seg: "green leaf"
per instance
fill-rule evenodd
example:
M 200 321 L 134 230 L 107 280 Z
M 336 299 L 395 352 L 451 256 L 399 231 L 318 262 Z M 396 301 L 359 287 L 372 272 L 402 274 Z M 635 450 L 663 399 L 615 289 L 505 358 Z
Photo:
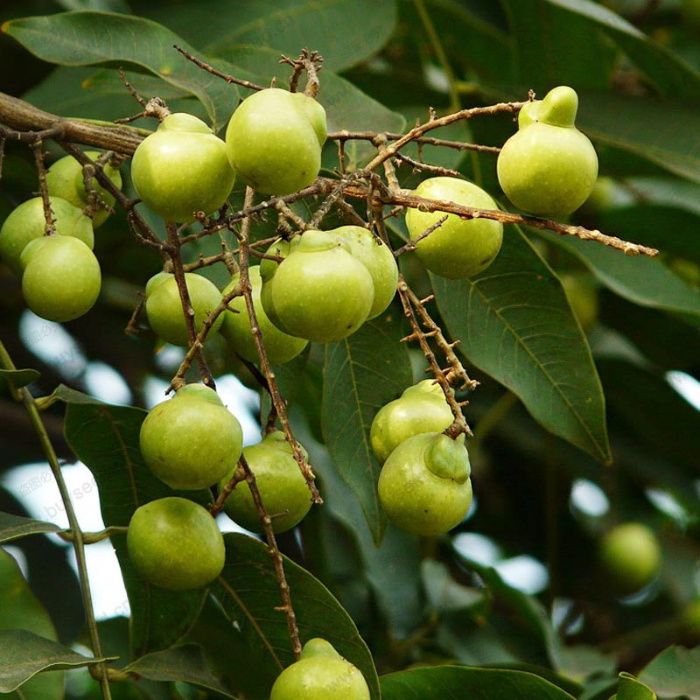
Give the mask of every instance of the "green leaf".
M 379 542 L 386 523 L 378 498 L 377 484 L 380 467 L 372 451 L 369 440 L 369 432 L 374 415 L 384 405 L 398 396 L 412 381 L 412 371 L 407 350 L 400 342 L 402 333 L 397 312 L 391 311 L 389 315 L 365 324 L 358 332 L 343 340 L 326 346 L 322 411 L 322 428 L 325 441 L 338 472 L 350 487 L 360 503 L 375 541 Z
M 283 668 L 293 662 L 285 613 L 275 609 L 281 604 L 278 584 L 267 548 L 262 542 L 247 536 L 229 533 L 224 536 L 226 544 L 226 562 L 223 572 L 212 588 L 212 593 L 218 600 L 229 621 L 235 623 L 246 641 L 245 648 L 256 662 L 262 657 L 271 673 L 270 684 Z M 360 669 L 369 685 L 373 700 L 379 699 L 379 686 L 371 655 L 350 617 L 323 584 L 302 568 L 285 557 L 284 566 L 297 619 L 302 643 L 314 637 L 321 637 L 329 641 L 339 653 Z M 230 663 L 244 673 L 250 661 L 238 654 Z
M 619 674 L 619 681 L 617 693 L 614 697 L 617 700 L 656 700 L 657 696 L 651 689 L 630 674 L 624 672 Z
M 104 526 L 126 526 L 137 507 L 152 500 L 173 495 L 172 491 L 153 475 L 143 461 L 139 447 L 140 426 L 146 415 L 142 409 L 84 403 L 70 403 L 66 411 L 65 432 L 67 442 L 76 455 L 91 471 L 98 485 Z M 132 613 L 132 644 L 136 652 L 140 654 L 169 647 L 185 634 L 194 622 L 201 606 L 205 593 L 201 591 L 170 591 L 153 586 L 140 579 L 130 563 L 126 549 L 126 538 L 120 536 L 112 541 L 123 573 Z
M 197 97 L 205 107 L 215 129 L 219 129 L 229 117 L 238 97 L 237 88 L 195 66 L 173 48 L 174 43 L 195 54 L 195 52 L 180 37 L 156 22 L 138 17 L 102 12 L 85 11 L 33 17 L 11 20 L 2 25 L 2 30 L 14 38 L 37 57 L 49 62 L 67 66 L 81 66 L 101 64 L 114 64 L 137 67 L 158 76 L 168 83 Z
M 62 529 L 51 523 L 32 519 L 2 512 L 0 512 L 0 543 L 6 542 L 32 534 L 36 534 L 56 532 Z
M 46 396 L 37 398 L 36 401 L 40 409 L 44 410 L 58 401 L 68 404 L 105 405 L 101 400 L 79 391 L 71 388 L 63 384 L 59 384 L 53 392 Z
M 102 662 L 105 658 L 88 658 L 56 642 L 42 637 L 27 630 L 0 630 L 0 688 L 0 692 L 7 693 L 16 689 L 41 671 L 80 667 Z
M 571 700 L 573 697 L 548 681 L 530 673 L 520 671 L 450 666 L 437 667 L 409 670 L 381 676 L 382 700 L 475 700 L 555 700 Z
M 228 697 L 234 697 L 213 674 L 207 663 L 200 646 L 195 644 L 188 644 L 148 654 L 134 661 L 127 666 L 123 670 L 153 681 L 178 681 L 188 683 L 202 687 Z
M 664 650 L 649 663 L 639 675 L 639 680 L 654 689 L 660 697 L 674 698 L 678 696 L 686 697 L 690 700 L 700 700 L 700 676 L 697 671 L 700 664 L 700 646 L 690 650 L 679 646 L 671 646 Z
M 587 342 L 569 307 L 559 281 L 517 228 L 512 228 L 505 234 L 502 250 L 494 263 L 483 273 L 472 279 L 453 281 L 431 275 L 437 303 L 443 319 L 453 338 L 461 340 L 457 349 L 473 364 L 513 391 L 523 402 L 530 413 L 543 427 L 584 450 L 600 461 L 607 462 L 610 458 L 602 390 Z
M 24 369 L 14 370 L 0 369 L 0 380 L 6 383 L 16 389 L 22 388 L 39 379 L 40 374 L 37 370 L 31 369 Z

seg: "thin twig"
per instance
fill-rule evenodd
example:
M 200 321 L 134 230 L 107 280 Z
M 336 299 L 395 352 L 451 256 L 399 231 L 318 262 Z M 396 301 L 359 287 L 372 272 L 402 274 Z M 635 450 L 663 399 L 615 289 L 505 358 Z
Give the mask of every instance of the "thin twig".
M 237 78 L 236 77 L 225 73 L 215 68 L 211 65 L 193 55 L 184 49 L 177 45 L 172 46 L 187 59 L 203 70 L 217 77 L 222 79 L 229 84 L 235 84 L 251 90 L 258 91 L 265 89 L 264 87 L 253 82 Z
M 209 511 L 212 516 L 215 517 L 224 509 L 226 500 L 239 483 L 246 480 L 246 474 L 240 465 L 235 469 L 233 474 L 229 480 L 220 490 L 216 500 L 209 506 Z
M 49 196 L 44 157 L 43 141 L 38 139 L 33 143 L 32 148 L 34 153 L 39 185 L 39 190 L 42 201 L 45 224 L 45 235 L 49 236 L 56 234 L 56 221 L 52 210 Z
M 422 171 L 441 176 L 445 176 L 464 179 L 464 175 L 456 170 L 445 167 L 428 164 L 397 152 L 394 157 L 401 162 L 411 166 L 414 171 Z

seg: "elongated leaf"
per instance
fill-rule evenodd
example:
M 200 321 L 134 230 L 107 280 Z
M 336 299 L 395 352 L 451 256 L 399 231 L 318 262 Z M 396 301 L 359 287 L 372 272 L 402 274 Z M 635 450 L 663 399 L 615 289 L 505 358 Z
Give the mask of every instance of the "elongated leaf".
M 197 97 L 204 105 L 216 129 L 220 128 L 231 113 L 238 98 L 237 88 L 212 75 L 201 70 L 174 50 L 174 43 L 193 53 L 194 49 L 188 46 L 180 37 L 156 22 L 142 18 L 112 13 L 84 11 L 64 13 L 41 17 L 30 17 L 8 21 L 2 27 L 3 31 L 13 37 L 36 56 L 49 62 L 67 66 L 82 66 L 100 64 L 114 64 L 138 67 L 160 77 L 167 82 Z
M 614 697 L 617 700 L 656 700 L 657 696 L 650 688 L 630 674 L 624 672 L 619 674 L 619 681 L 617 693 Z
M 698 669 L 700 662 L 700 647 L 689 649 L 677 646 L 671 646 L 663 651 L 648 664 L 639 676 L 639 680 L 652 688 L 663 698 L 674 698 L 680 696 L 686 697 L 690 700 L 700 700 L 700 675 Z
M 507 230 L 502 249 L 496 260 L 484 273 L 468 280 L 451 281 L 432 275 L 432 282 L 440 312 L 453 338 L 461 340 L 457 347 L 469 361 L 512 390 L 523 402 L 533 417 L 547 429 L 586 451 L 600 461 L 609 461 L 610 455 L 605 420 L 605 410 L 601 386 L 586 340 L 567 303 L 560 284 L 546 264 L 533 249 L 518 229 Z
M 173 495 L 172 491 L 153 475 L 144 463 L 139 450 L 139 431 L 146 412 L 135 408 L 75 403 L 70 403 L 66 412 L 65 432 L 67 441 L 79 459 L 89 467 L 98 485 L 103 519 L 106 526 L 126 526 L 137 507 L 151 500 Z M 124 537 L 115 537 L 113 542 L 124 578 L 132 613 L 132 644 L 137 653 L 163 649 L 175 643 L 192 625 L 201 606 L 204 593 L 200 591 L 175 592 L 155 587 L 141 580 L 135 572 L 129 560 Z
M 438 667 L 409 670 L 381 676 L 382 700 L 535 700 L 571 700 L 573 697 L 548 681 L 533 674 L 519 671 L 451 666 Z
M 235 623 L 246 641 L 245 648 L 257 665 L 262 657 L 270 674 L 267 680 L 271 684 L 279 671 L 293 661 L 285 614 L 275 608 L 280 605 L 280 594 L 271 559 L 265 545 L 259 541 L 243 535 L 226 534 L 226 566 L 211 590 L 231 623 Z M 302 643 L 314 637 L 321 637 L 329 641 L 339 653 L 360 669 L 369 685 L 372 699 L 379 699 L 379 686 L 371 655 L 350 617 L 323 584 L 302 568 L 285 558 L 285 571 L 294 605 Z M 243 654 L 231 659 L 231 664 L 245 673 L 249 661 Z
M 207 689 L 228 697 L 234 697 L 213 674 L 207 663 L 200 646 L 193 644 L 189 644 L 151 653 L 140 658 L 129 664 L 124 670 L 154 681 L 179 681 L 193 684 Z
M 0 680 L 0 692 L 11 692 L 40 672 L 44 671 L 79 667 L 101 662 L 105 658 L 89 658 L 75 652 L 57 642 L 44 638 L 25 630 L 0 630 Z
M 350 487 L 360 503 L 375 541 L 379 541 L 386 522 L 378 500 L 377 483 L 380 466 L 373 453 L 369 441 L 370 426 L 376 412 L 412 383 L 412 372 L 407 351 L 400 341 L 402 333 L 397 317 L 385 316 L 381 319 L 365 324 L 359 331 L 345 340 L 327 345 L 324 372 L 322 427 L 325 441 L 338 472 Z
M 5 382 L 7 383 L 16 389 L 26 386 L 35 381 L 40 377 L 40 373 L 36 370 L 32 369 L 26 369 L 12 370 L 0 369 L 0 382 Z
M 0 512 L 0 543 L 9 541 L 32 534 L 39 534 L 60 531 L 59 527 L 51 523 Z

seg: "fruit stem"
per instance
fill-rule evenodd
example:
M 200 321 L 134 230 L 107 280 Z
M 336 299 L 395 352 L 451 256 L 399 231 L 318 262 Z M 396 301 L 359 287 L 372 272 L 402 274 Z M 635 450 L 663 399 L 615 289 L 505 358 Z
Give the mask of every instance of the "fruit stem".
M 51 207 L 48 189 L 44 159 L 43 139 L 38 138 L 32 145 L 34 155 L 38 178 L 40 194 L 42 200 L 45 223 L 45 235 L 50 236 L 56 234 L 55 219 Z

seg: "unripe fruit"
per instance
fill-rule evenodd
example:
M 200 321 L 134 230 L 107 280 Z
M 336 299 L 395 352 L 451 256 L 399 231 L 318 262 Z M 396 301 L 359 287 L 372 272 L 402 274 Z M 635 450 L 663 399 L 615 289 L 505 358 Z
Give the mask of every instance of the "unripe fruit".
M 147 137 L 138 147 L 133 157 L 131 171 L 133 183 L 139 195 L 146 205 L 167 221 L 186 222 L 194 221 L 194 212 L 201 211 L 208 214 L 220 208 L 226 201 L 232 189 L 235 177 L 226 154 L 226 146 L 203 121 L 189 114 L 175 113 L 166 117 L 155 132 Z
M 247 97 L 233 113 L 226 132 L 226 146 L 231 165 L 242 181 L 263 194 L 284 195 L 300 189 L 310 184 L 317 177 L 321 163 L 321 150 L 327 136 L 326 117 L 324 108 L 312 98 L 301 93 L 293 93 L 277 88 L 267 88 Z
M 218 482 L 228 473 L 233 471 L 241 454 L 242 444 L 242 431 L 238 420 L 223 406 L 213 390 L 202 385 L 196 389 L 183 387 L 174 397 L 159 404 L 151 410 L 141 426 L 140 437 L 140 447 L 144 460 L 153 473 L 173 489 L 194 490 L 208 487 Z
M 263 503 L 272 520 L 272 529 L 277 533 L 286 531 L 294 527 L 306 516 L 311 506 L 311 496 L 305 480 L 293 455 L 293 451 L 282 432 L 276 431 L 269 434 L 258 444 L 244 448 L 243 453 L 254 475 Z M 233 520 L 246 529 L 257 532 L 262 530 L 258 513 L 247 482 L 242 482 L 237 485 L 225 502 L 225 510 Z M 233 474 L 233 470 L 220 482 L 222 487 L 230 480 Z
M 394 449 L 384 464 L 380 473 L 378 487 L 379 499 L 389 519 L 398 527 L 416 535 L 431 536 L 446 533 L 457 525 L 465 518 L 472 501 L 472 489 L 469 477 L 471 470 L 463 434 L 455 440 L 441 433 L 424 433 L 407 439 Z
M 454 419 L 441 387 L 432 380 L 428 379 L 407 388 L 400 397 L 382 407 L 374 417 L 370 432 L 370 442 L 376 458 L 382 463 L 400 443 L 415 435 L 430 432 L 441 432 L 450 426 Z
M 88 191 L 86 191 L 83 173 L 83 165 L 72 156 L 67 156 L 55 162 L 48 170 L 46 178 L 48 189 L 50 195 L 63 198 L 82 211 L 89 203 Z M 97 183 L 96 178 L 92 178 L 90 184 L 102 201 L 110 207 L 114 205 L 115 197 Z M 116 187 L 122 189 L 122 179 L 118 168 L 113 167 L 108 161 L 103 167 L 103 171 Z M 100 227 L 109 216 L 109 211 L 101 207 L 96 209 L 92 222 L 94 228 Z M 96 161 L 101 154 L 95 151 L 87 151 L 85 155 Z
M 365 266 L 372 277 L 374 288 L 374 299 L 368 318 L 372 319 L 381 314 L 389 305 L 395 296 L 398 279 L 398 267 L 393 254 L 389 247 L 365 228 L 358 226 L 343 226 L 331 231 L 349 246 L 351 254 Z
M 29 242 L 45 235 L 45 221 L 42 198 L 36 197 L 26 201 L 14 209 L 7 218 L 0 229 L 0 257 L 15 273 L 20 274 L 22 269 L 20 258 L 22 252 Z M 64 199 L 57 197 L 50 197 L 51 208 L 55 219 L 56 234 L 75 237 L 92 249 L 94 244 L 94 236 L 92 222 L 80 210 Z
M 650 583 L 658 574 L 661 564 L 661 551 L 657 538 L 651 529 L 641 523 L 629 522 L 615 527 L 604 535 L 600 544 L 600 553 L 601 561 L 608 574 L 615 589 L 624 594 L 633 593 Z
M 223 538 L 213 517 L 201 506 L 187 499 L 178 497 L 167 497 L 150 502 L 138 508 L 134 513 L 129 524 L 127 535 L 127 547 L 130 560 L 141 576 L 153 585 L 172 590 L 187 590 L 199 588 L 209 583 L 221 573 L 225 560 L 225 548 Z
M 597 323 L 599 308 L 597 288 L 590 276 L 584 274 L 570 273 L 560 274 L 560 279 L 571 308 L 584 331 L 588 331 Z
M 278 676 L 271 691 L 270 700 L 370 700 L 370 692 L 362 673 L 352 664 L 341 657 L 330 643 L 320 638 L 316 638 L 308 641 L 304 646 L 299 660 L 289 666 Z
M 174 275 L 166 273 L 158 273 L 147 283 L 145 308 L 150 326 L 159 338 L 174 345 L 184 346 L 188 344 L 187 329 L 178 287 Z M 194 312 L 195 332 L 200 330 L 203 322 L 218 305 L 221 300 L 221 294 L 214 284 L 204 277 L 193 273 L 185 273 L 186 285 Z M 215 320 L 210 333 L 215 333 L 224 321 L 221 313 Z
M 498 157 L 497 168 L 500 185 L 511 202 L 517 207 L 529 213 L 546 216 L 564 216 L 578 209 L 592 192 L 598 174 L 598 158 L 590 140 L 574 126 L 578 105 L 577 93 L 569 87 L 561 86 L 550 91 L 541 102 L 529 103 L 519 120 L 519 131 L 508 139 Z
M 262 280 L 259 266 L 249 267 L 249 277 L 252 289 L 253 303 L 257 320 L 262 336 L 268 358 L 271 364 L 284 364 L 300 354 L 308 344 L 307 340 L 289 335 L 278 329 L 270 320 L 264 310 L 261 299 Z M 251 331 L 250 320 L 243 295 L 229 301 L 228 308 L 232 310 L 224 312 L 224 319 L 221 328 L 221 333 L 229 342 L 235 352 L 249 362 L 257 363 L 259 359 L 256 345 Z M 224 295 L 233 290 L 239 281 L 240 275 L 236 274 L 224 291 Z
M 99 264 L 95 256 L 88 246 L 79 239 L 68 236 L 53 235 L 35 239 L 26 246 L 21 257 L 21 262 L 25 267 L 22 279 L 22 289 L 24 298 L 29 308 L 37 315 L 50 321 L 65 322 L 78 318 L 88 312 L 95 303 L 99 295 L 101 284 L 101 273 Z
M 487 268 L 493 261 L 501 248 L 503 227 L 500 222 L 479 218 L 467 220 L 453 214 L 448 214 L 446 221 L 428 235 L 417 242 L 416 253 L 426 268 L 438 275 L 451 279 L 466 278 L 477 274 Z M 427 199 L 448 201 L 459 205 L 482 209 L 494 210 L 498 208 L 491 196 L 473 183 L 453 177 L 435 177 L 423 181 L 415 191 L 416 195 Z M 432 226 L 447 215 L 443 212 L 423 212 L 418 209 L 409 208 L 406 214 L 406 223 L 411 240 L 417 240 Z
M 374 287 L 371 276 L 366 267 L 352 256 L 347 246 L 331 233 L 313 230 L 305 232 L 300 241 L 276 268 L 261 268 L 263 286 L 261 296 L 263 307 L 271 321 L 288 334 L 323 343 L 339 340 L 352 334 L 365 322 L 372 306 L 374 297 Z M 272 278 L 265 277 L 272 270 Z

